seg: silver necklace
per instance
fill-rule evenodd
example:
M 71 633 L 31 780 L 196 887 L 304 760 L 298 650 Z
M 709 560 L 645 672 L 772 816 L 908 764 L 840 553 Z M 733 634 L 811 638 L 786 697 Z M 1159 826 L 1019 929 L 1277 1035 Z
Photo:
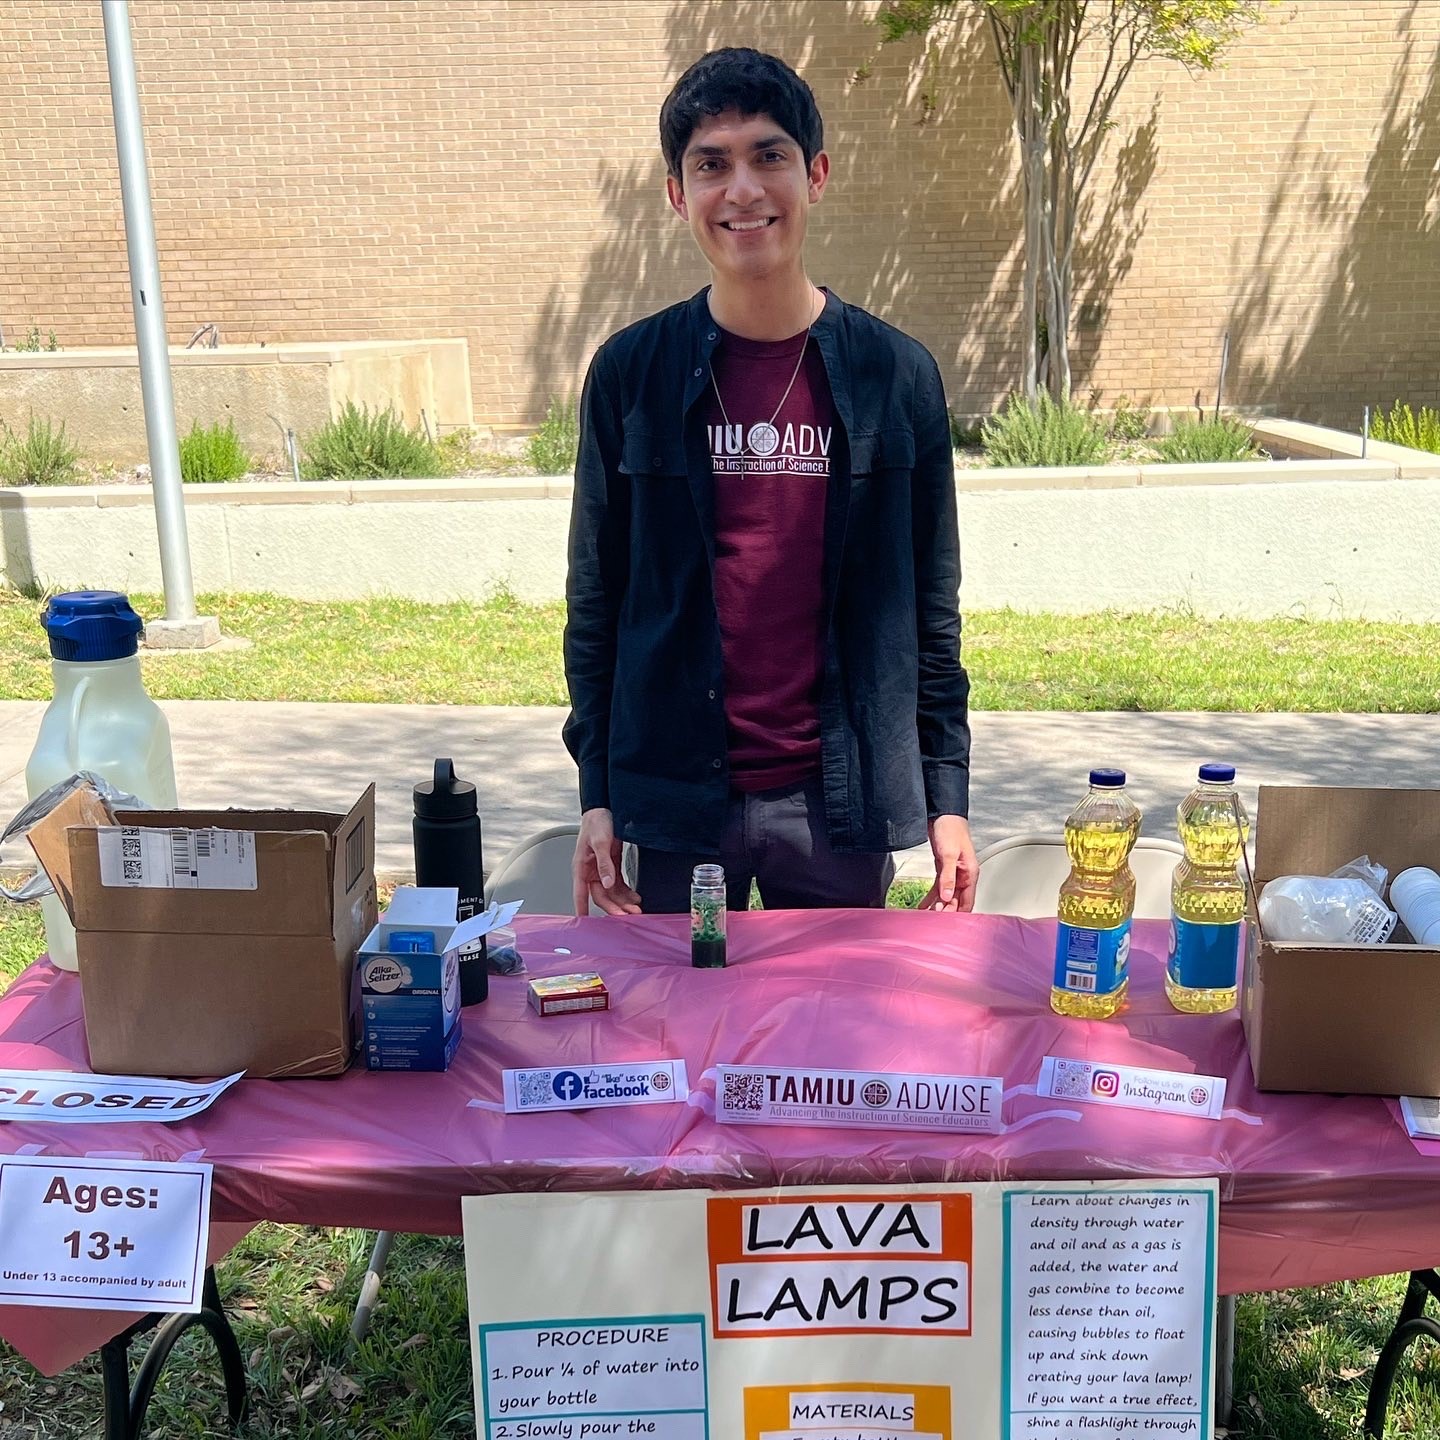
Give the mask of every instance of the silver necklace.
M 779 403 L 768 422 L 752 426 L 747 435 L 743 436 L 737 458 L 745 456 L 748 450 L 750 454 L 759 456 L 760 452 L 751 447 L 751 437 L 759 433 L 769 441 L 765 454 L 771 453 L 778 442 L 778 435 L 774 423 L 784 406 L 792 389 L 804 360 L 809 336 L 820 311 L 816 310 L 806 328 L 795 367 Z M 711 378 L 726 430 L 732 428 L 712 366 Z M 822 298 L 820 310 L 824 310 Z

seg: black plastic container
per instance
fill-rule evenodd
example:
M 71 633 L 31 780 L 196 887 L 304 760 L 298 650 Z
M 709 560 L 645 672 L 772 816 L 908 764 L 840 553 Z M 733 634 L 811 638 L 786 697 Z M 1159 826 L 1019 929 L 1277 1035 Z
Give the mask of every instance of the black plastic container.
M 450 758 L 436 759 L 433 780 L 414 786 L 413 840 L 417 886 L 425 887 L 455 887 L 458 893 L 457 921 L 464 921 L 484 909 L 482 832 L 474 784 L 457 779 Z M 461 950 L 459 968 L 462 1006 L 478 1003 L 488 999 L 488 957 L 485 936 Z

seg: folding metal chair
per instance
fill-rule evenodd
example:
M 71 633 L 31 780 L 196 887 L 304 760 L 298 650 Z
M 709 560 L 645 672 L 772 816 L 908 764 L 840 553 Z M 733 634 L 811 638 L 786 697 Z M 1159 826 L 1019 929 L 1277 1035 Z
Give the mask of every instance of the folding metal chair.
M 1039 918 L 1055 915 L 1057 892 L 1070 870 L 1063 833 L 1027 833 L 1000 840 L 984 848 L 979 854 L 980 870 L 974 907 L 977 912 Z M 1132 851 L 1129 864 L 1136 880 L 1136 916 L 1142 918 L 1168 918 L 1170 911 L 1170 886 L 1173 869 L 1183 855 L 1183 847 L 1174 840 L 1141 837 Z

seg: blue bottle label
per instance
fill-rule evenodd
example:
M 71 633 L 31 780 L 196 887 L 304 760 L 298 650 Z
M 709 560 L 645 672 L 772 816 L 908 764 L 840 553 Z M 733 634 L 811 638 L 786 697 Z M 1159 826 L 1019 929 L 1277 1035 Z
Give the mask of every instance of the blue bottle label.
M 1058 929 L 1053 983 L 1056 988 L 1079 994 L 1110 994 L 1126 980 L 1130 945 L 1131 920 L 1126 919 L 1120 926 L 1103 930 L 1060 923 Z
M 1197 990 L 1224 990 L 1236 987 L 1241 931 L 1241 922 L 1217 923 L 1193 922 L 1172 915 L 1167 964 L 1168 975 L 1172 984 Z

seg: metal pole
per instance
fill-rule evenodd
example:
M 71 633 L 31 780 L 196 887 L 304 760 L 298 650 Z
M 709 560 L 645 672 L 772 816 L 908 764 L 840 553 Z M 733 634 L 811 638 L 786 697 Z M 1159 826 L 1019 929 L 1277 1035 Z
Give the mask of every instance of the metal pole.
M 1223 399 L 1223 391 L 1228 365 L 1228 360 L 1230 344 L 1230 334 L 1227 329 L 1223 337 L 1216 396 L 1214 416 L 1215 420 L 1219 420 Z
M 143 401 L 167 620 L 188 621 L 197 618 L 181 482 L 170 369 L 148 176 L 129 21 L 128 0 L 101 0 L 118 158 Z

